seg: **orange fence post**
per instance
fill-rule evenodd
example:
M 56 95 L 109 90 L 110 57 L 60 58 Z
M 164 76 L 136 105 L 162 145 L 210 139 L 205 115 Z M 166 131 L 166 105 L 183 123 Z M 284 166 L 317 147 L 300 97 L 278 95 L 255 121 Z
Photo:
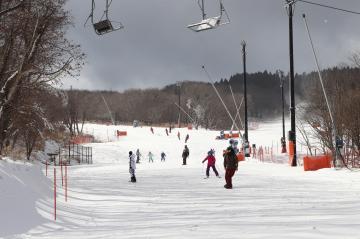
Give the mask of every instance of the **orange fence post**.
M 292 161 L 294 156 L 294 145 L 293 141 L 289 141 L 289 160 L 288 162 L 290 166 L 292 165 Z

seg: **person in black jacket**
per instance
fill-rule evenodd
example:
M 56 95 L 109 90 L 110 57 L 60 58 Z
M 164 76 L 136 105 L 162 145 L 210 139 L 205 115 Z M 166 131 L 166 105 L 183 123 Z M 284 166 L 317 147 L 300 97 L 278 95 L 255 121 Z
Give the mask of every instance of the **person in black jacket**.
M 185 145 L 182 155 L 183 161 L 183 165 L 186 165 L 186 161 L 189 155 L 189 150 L 187 146 L 188 145 Z
M 223 186 L 227 189 L 232 189 L 232 178 L 238 168 L 238 160 L 234 150 L 230 145 L 224 153 L 224 160 L 225 176 L 226 184 Z

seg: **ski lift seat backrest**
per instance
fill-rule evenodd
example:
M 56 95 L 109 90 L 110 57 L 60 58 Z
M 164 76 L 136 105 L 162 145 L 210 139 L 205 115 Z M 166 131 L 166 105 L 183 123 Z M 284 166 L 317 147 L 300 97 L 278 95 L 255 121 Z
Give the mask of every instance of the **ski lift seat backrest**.
M 99 22 L 93 24 L 95 30 L 97 34 L 101 35 L 114 30 L 114 29 L 110 21 L 111 20 L 106 19 L 104 20 L 103 20 Z
M 205 19 L 206 15 L 204 7 L 204 1 L 202 1 L 202 4 L 199 3 L 200 8 L 202 12 L 203 18 L 204 19 L 200 22 L 195 24 L 188 25 L 187 27 L 192 30 L 196 32 L 204 31 L 205 30 L 214 29 L 222 25 L 224 25 L 230 23 L 230 20 L 228 15 L 223 5 L 221 0 L 220 1 L 220 15 L 215 17 L 207 18 L 206 17 Z

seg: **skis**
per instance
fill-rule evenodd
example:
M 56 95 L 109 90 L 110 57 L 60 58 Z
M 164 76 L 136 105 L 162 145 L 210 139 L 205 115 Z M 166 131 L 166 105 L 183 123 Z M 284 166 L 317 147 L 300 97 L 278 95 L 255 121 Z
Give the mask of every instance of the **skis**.
M 204 179 L 209 179 L 209 177 L 204 177 Z M 221 178 L 221 176 L 216 176 L 217 178 Z

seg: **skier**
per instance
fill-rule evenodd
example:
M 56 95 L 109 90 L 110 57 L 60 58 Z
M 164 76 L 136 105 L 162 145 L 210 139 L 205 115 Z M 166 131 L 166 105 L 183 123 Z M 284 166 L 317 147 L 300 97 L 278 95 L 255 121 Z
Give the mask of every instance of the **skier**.
M 208 156 L 201 162 L 204 163 L 206 161 L 208 161 L 207 165 L 206 174 L 206 178 L 209 178 L 209 174 L 210 168 L 212 168 L 215 174 L 219 179 L 220 177 L 216 168 L 215 165 L 216 160 L 214 155 L 215 151 L 212 149 L 208 152 Z
M 152 155 L 151 151 L 149 151 L 148 156 L 149 160 L 149 164 L 151 160 L 151 162 L 155 162 L 153 160 L 153 153 Z
M 185 140 L 185 142 L 186 144 L 189 139 L 189 134 L 187 134 Z
M 238 160 L 234 150 L 230 145 L 225 152 L 223 156 L 224 156 L 224 160 L 225 176 L 226 184 L 223 186 L 227 189 L 232 189 L 232 178 L 238 168 Z
M 165 132 L 166 130 L 166 135 L 169 136 L 168 129 L 166 127 Z
M 135 160 L 135 156 L 132 151 L 129 151 L 129 172 L 131 176 L 131 182 L 135 183 L 136 181 L 135 173 L 136 165 Z
M 170 124 L 169 128 L 169 132 L 170 134 L 172 130 L 172 126 Z
M 154 129 L 151 127 L 150 129 L 152 133 L 153 135 L 154 133 Z
M 189 150 L 187 146 L 188 145 L 185 145 L 182 155 L 183 161 L 183 165 L 186 165 L 186 161 L 189 155 Z
M 136 163 L 140 163 L 140 160 L 141 154 L 138 148 L 136 151 Z
M 166 155 L 163 151 L 161 154 L 161 161 L 164 161 L 165 162 Z
M 180 133 L 179 130 L 177 136 L 180 141 Z

